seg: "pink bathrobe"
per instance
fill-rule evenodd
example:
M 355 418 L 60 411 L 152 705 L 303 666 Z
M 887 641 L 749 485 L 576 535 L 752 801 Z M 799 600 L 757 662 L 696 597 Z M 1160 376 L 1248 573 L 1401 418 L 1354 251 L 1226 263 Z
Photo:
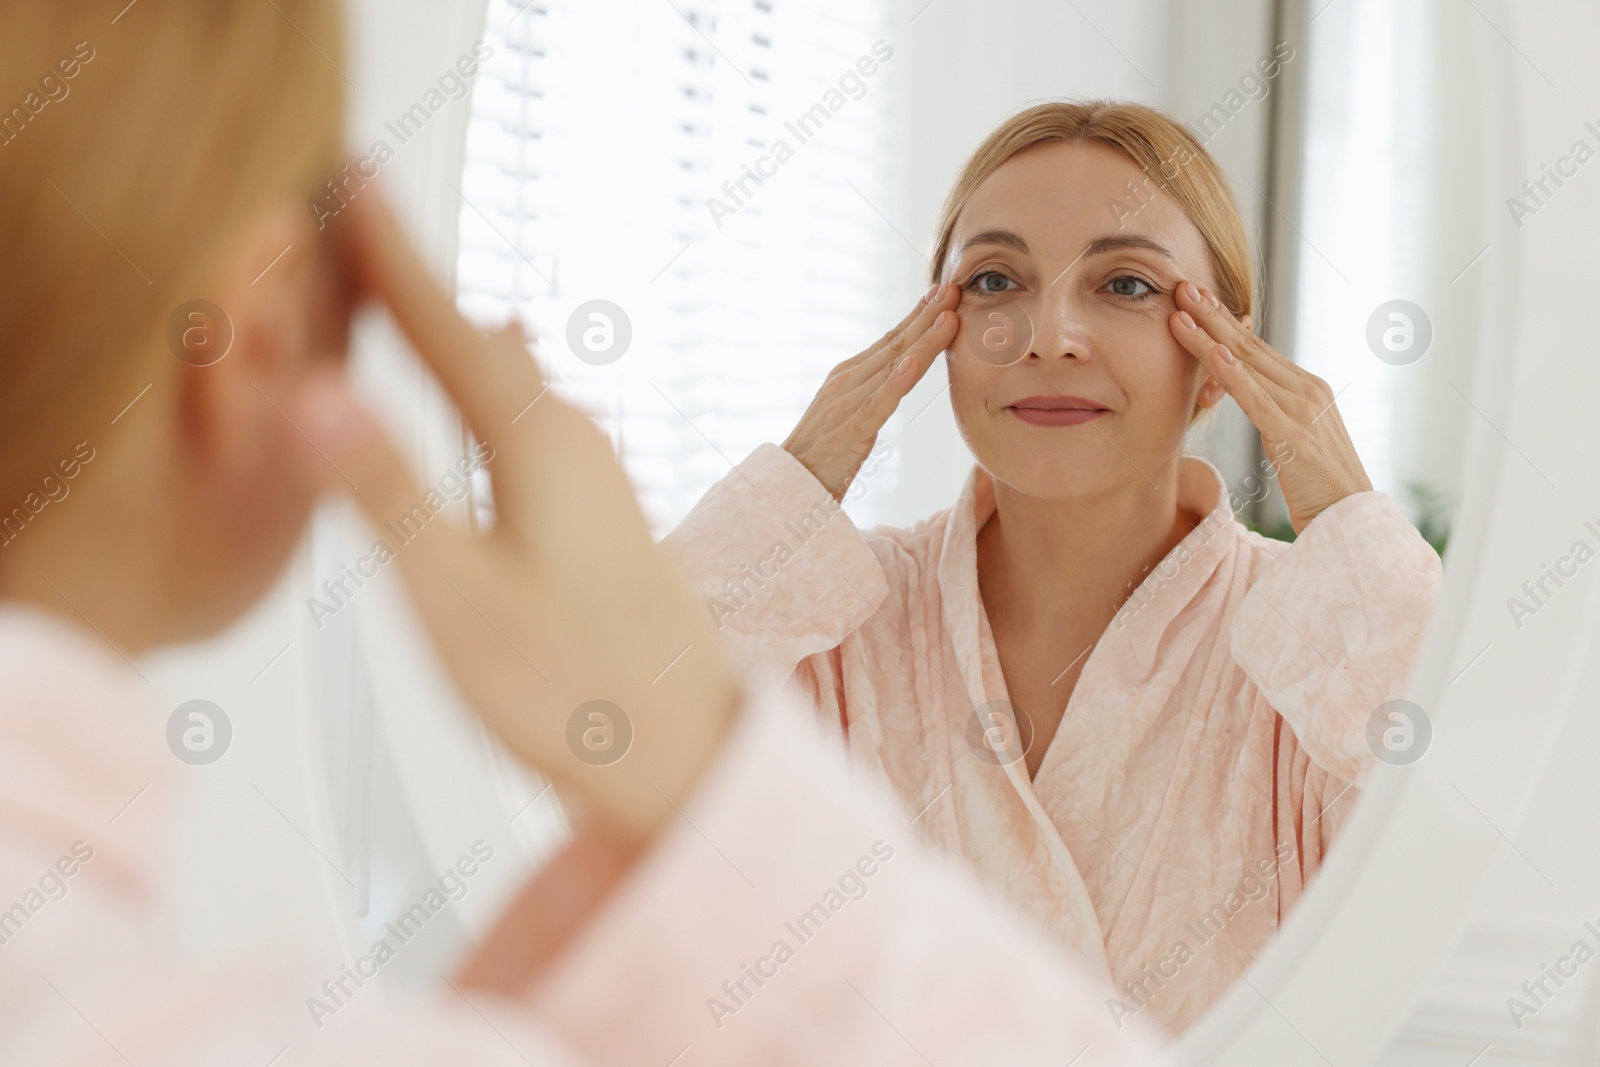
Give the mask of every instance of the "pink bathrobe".
M 953 865 L 919 844 L 908 813 L 875 783 L 853 781 L 836 732 L 824 735 L 800 701 L 767 690 L 753 696 L 722 751 L 681 812 L 620 882 L 588 882 L 582 869 L 555 862 L 528 887 L 555 904 L 607 892 L 600 910 L 575 931 L 526 997 L 509 1001 L 446 986 L 420 1004 L 395 1003 L 382 983 L 348 976 L 373 958 L 314 943 L 263 946 L 199 970 L 172 949 L 162 907 L 177 869 L 165 849 L 183 779 L 213 770 L 184 765 L 166 747 L 167 708 L 152 708 L 142 683 L 96 633 L 29 609 L 0 605 L 0 1064 L 302 1067 L 329 1065 L 555 1067 L 559 1065 L 907 1065 L 1074 1064 L 1078 1067 L 1157 1067 L 1168 1062 L 1144 1033 L 1116 1030 L 1087 986 Z M 311 1011 L 312 997 L 336 1011 Z
M 744 669 L 793 673 L 827 720 L 846 723 L 853 757 L 887 776 L 933 841 L 966 859 L 983 880 L 1029 915 L 1083 967 L 1109 984 L 1105 1010 L 1118 1023 L 1136 1015 L 1181 1032 L 1244 972 L 1297 900 L 1357 797 L 1355 786 L 1376 759 L 1367 741 L 1368 720 L 1385 701 L 1403 696 L 1441 579 L 1440 559 L 1387 496 L 1374 491 L 1351 495 L 1317 516 L 1292 545 L 1258 536 L 1234 520 L 1221 474 L 1202 458 L 1186 457 L 1180 467 L 1179 503 L 1206 518 L 1146 578 L 1091 651 L 1035 780 L 1028 777 L 977 580 L 975 538 L 995 509 L 992 479 L 976 466 L 955 506 L 907 529 L 857 530 L 819 482 L 787 452 L 764 444 L 713 487 L 666 541 Z M 1062 665 L 1084 650 L 1062 647 Z

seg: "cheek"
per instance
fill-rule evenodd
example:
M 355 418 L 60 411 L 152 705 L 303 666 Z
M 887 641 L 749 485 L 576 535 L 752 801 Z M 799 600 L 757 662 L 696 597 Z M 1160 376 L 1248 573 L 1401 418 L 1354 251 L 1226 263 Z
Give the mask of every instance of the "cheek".
M 1023 299 L 1005 296 L 982 298 L 964 294 L 957 311 L 959 328 L 949 350 L 981 367 L 1000 368 L 1016 363 L 1033 348 L 1034 317 L 1038 309 Z
M 979 429 L 989 413 L 989 401 L 995 392 L 1003 370 L 987 366 L 953 348 L 945 356 L 950 388 L 951 405 L 958 425 L 965 434 L 970 429 Z
M 348 349 L 350 328 L 354 305 L 351 284 L 336 262 L 324 258 L 309 275 L 302 298 L 306 313 L 303 343 L 308 355 L 317 360 L 329 358 L 343 359 Z
M 246 516 L 245 524 L 260 532 L 266 541 L 275 542 L 284 536 L 284 529 L 297 529 L 309 514 L 318 494 L 318 488 L 300 458 L 308 446 L 297 430 L 281 416 L 274 421 L 264 422 L 256 437 L 258 443 L 245 468 L 242 464 L 234 481 L 241 490 L 234 504 L 236 511 Z
M 1192 400 L 1199 381 L 1200 365 L 1177 341 L 1163 319 L 1159 324 L 1144 324 L 1124 338 L 1116 350 L 1126 354 L 1118 363 L 1115 374 L 1134 403 L 1165 419 L 1175 411 L 1183 411 Z
M 263 403 L 277 423 L 265 423 L 253 431 L 257 445 L 248 456 L 240 456 L 205 495 L 205 520 L 194 524 L 203 530 L 205 556 L 225 561 L 224 572 L 216 581 L 233 588 L 242 602 L 249 602 L 267 586 L 291 553 L 310 514 L 317 495 L 298 462 L 284 462 L 284 456 L 298 456 L 306 443 L 288 438 L 297 432 Z

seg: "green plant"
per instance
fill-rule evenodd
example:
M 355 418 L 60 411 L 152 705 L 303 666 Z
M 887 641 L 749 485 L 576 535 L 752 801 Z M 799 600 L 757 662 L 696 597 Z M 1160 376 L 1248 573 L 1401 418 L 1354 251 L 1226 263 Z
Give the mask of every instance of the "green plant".
M 1420 479 L 1405 483 L 1405 489 L 1418 516 L 1414 523 L 1422 536 L 1442 557 L 1451 532 L 1451 510 L 1442 493 Z M 1243 522 L 1248 529 L 1264 536 L 1292 543 L 1297 535 L 1286 516 L 1273 523 L 1263 525 L 1247 519 Z
M 1252 531 L 1267 537 L 1287 542 L 1293 542 L 1296 537 L 1296 533 L 1287 517 L 1285 517 L 1269 525 L 1262 525 L 1246 518 L 1245 523 L 1246 527 Z
M 1451 510 L 1442 493 L 1424 481 L 1414 480 L 1405 484 L 1406 490 L 1415 506 L 1418 517 L 1415 524 L 1425 540 L 1442 556 L 1451 533 Z

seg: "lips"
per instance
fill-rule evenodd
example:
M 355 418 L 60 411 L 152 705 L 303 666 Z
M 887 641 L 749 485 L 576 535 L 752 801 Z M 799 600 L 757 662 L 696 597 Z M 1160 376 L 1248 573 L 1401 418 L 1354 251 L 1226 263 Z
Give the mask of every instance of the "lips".
M 1109 414 L 1109 409 L 1097 402 L 1088 398 L 1059 394 L 1023 398 L 1010 405 L 1005 409 L 1022 421 L 1035 425 L 1054 426 L 1078 425 Z

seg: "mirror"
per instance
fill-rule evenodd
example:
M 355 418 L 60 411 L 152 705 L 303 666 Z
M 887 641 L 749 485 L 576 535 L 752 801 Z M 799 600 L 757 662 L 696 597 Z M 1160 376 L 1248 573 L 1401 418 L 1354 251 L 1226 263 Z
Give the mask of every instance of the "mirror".
M 930 2 L 638 5 L 638 34 L 617 36 L 614 12 L 558 0 L 488 0 L 458 185 L 460 306 L 486 325 L 522 317 L 556 378 L 607 427 L 659 530 L 703 578 L 708 610 L 756 658 L 771 650 L 857 732 L 856 754 L 884 768 L 932 837 L 953 846 L 1087 968 L 1113 981 L 1107 1011 L 1181 1035 L 1232 989 L 1295 911 L 1358 808 L 1354 769 L 1411 768 L 1431 745 L 1431 703 L 1399 697 L 1421 649 L 1427 562 L 1446 549 L 1465 488 L 1468 431 L 1497 424 L 1482 395 L 1493 334 L 1483 305 L 1506 268 L 1493 246 L 1483 157 L 1493 150 L 1481 14 L 1434 4 L 1397 10 L 1376 0 L 1134 5 Z M 1349 441 L 1381 502 L 1362 520 L 1330 514 L 1306 545 L 1284 550 L 1306 528 L 1304 491 L 1284 493 L 1281 469 L 1296 462 L 1282 432 L 1267 440 L 1232 396 L 1177 441 L 1136 418 L 1159 403 L 1119 356 L 1160 350 L 1187 361 L 1166 325 L 1176 279 L 1219 267 L 1222 231 L 1201 235 L 1174 196 L 1204 197 L 1204 159 L 1214 160 L 1239 207 L 1239 277 L 1257 276 L 1252 327 L 1291 362 L 1327 383 L 1328 402 L 1300 416 L 1301 443 Z M 793 446 L 800 463 L 760 446 L 788 440 L 829 372 L 897 321 L 935 277 L 960 283 L 960 335 L 894 409 L 856 472 L 833 473 L 822 421 Z M 1194 139 L 1161 139 L 1149 164 L 1038 149 L 985 175 L 942 244 L 939 208 L 984 137 L 1023 108 L 1070 96 L 1158 106 Z M 1118 549 L 1121 533 L 1069 539 L 1090 512 L 1066 506 L 1057 525 L 1032 520 L 1041 499 L 1160 499 L 1168 517 L 1176 494 L 1182 530 L 1148 532 L 1139 553 Z M 1043 382 L 1113 406 L 1120 422 L 1009 405 Z M 1025 608 L 1019 590 L 1105 585 L 1103 614 Z M 1026 553 L 990 514 L 1107 562 L 1098 570 Z M 1174 245 L 1176 256 L 1107 251 L 1074 258 L 1072 241 L 1129 234 Z M 1106 287 L 1115 268 L 1164 289 L 1160 313 L 1138 312 Z M 1337 612 L 1389 632 L 1323 653 L 1347 628 Z M 771 500 L 792 513 L 733 532 L 744 509 Z M 1031 247 L 996 251 L 971 238 L 998 229 Z M 986 418 L 999 396 L 1029 429 Z M 695 518 L 707 491 L 720 494 L 714 520 Z M 865 546 L 912 563 L 880 570 Z M 1041 369 L 1076 346 L 1067 371 Z M 836 518 L 815 486 L 843 498 Z
M 1115 827 L 1075 794 L 1034 787 L 1062 765 L 1029 767 L 1026 702 L 983 710 L 1012 684 L 1001 662 L 935 679 L 964 701 L 949 758 L 989 775 L 1025 815 L 1013 891 L 1049 901 L 1028 879 L 1080 869 L 1077 953 L 1098 942 L 1121 987 L 1107 1012 L 1163 1027 L 1193 1063 L 1370 1063 L 1401 1028 L 1512 839 L 1554 733 L 1591 682 L 1568 675 L 1594 614 L 1588 586 L 1547 584 L 1536 605 L 1517 592 L 1566 552 L 1583 523 L 1584 373 L 1556 357 L 1577 349 L 1568 264 L 1588 194 L 1547 179 L 1585 127 L 1534 65 L 1573 86 L 1586 66 L 1528 42 L 1580 16 L 1559 6 L 1514 19 L 1504 3 L 1388 5 L 1372 0 L 974 6 L 957 0 L 742 1 L 597 6 L 568 0 L 490 0 L 455 6 L 356 3 L 353 138 L 442 272 L 454 271 L 462 308 L 488 326 L 521 317 L 563 393 L 585 404 L 611 435 L 662 537 L 759 445 L 786 440 L 832 367 L 881 336 L 928 287 L 940 206 L 970 152 L 1005 118 L 1044 99 L 1092 95 L 1158 106 L 1184 124 L 1219 165 L 1236 198 L 1260 290 L 1259 335 L 1327 384 L 1367 474 L 1423 539 L 1448 552 L 1444 582 L 1405 697 L 1425 719 L 1381 722 L 1378 740 L 1432 738 L 1413 763 L 1380 761 L 1360 800 L 1328 789 L 1301 823 L 1340 825 L 1289 903 L 1280 886 L 1306 864 L 1304 841 L 1229 852 L 1236 869 L 1176 909 L 1141 942 L 1116 902 L 1192 876 L 1149 848 L 1149 827 Z M 309 737 L 311 811 L 293 813 L 357 885 L 326 879 L 354 946 L 388 901 L 412 899 L 408 877 L 450 861 L 478 836 L 508 847 L 459 912 L 466 933 L 482 933 L 499 902 L 563 831 L 559 804 L 453 719 L 403 607 L 378 588 L 336 621 L 337 649 L 305 628 L 302 601 L 354 548 L 347 532 L 322 524 L 293 587 L 293 655 L 272 608 L 235 659 L 257 702 L 278 698 L 302 714 L 273 728 Z M 902 530 L 952 507 L 966 489 L 975 458 L 958 428 L 949 368 L 959 344 L 900 401 L 831 519 L 810 500 L 779 518 L 811 541 L 809 522 Z M 1258 432 L 1229 398 L 1181 446 L 1215 466 L 1236 519 L 1269 539 L 1285 533 L 1285 498 Z M 385 365 L 400 346 L 381 326 L 360 331 L 357 362 L 425 471 L 444 472 L 470 445 L 424 376 Z M 805 566 L 763 548 L 718 563 L 745 592 L 718 596 L 733 628 L 761 613 L 757 581 L 782 582 Z M 953 789 L 932 777 L 905 798 L 933 836 L 960 850 Z M 297 699 L 283 667 L 305 656 L 334 663 L 313 685 L 323 699 L 365 693 L 348 722 Z M 1181 756 L 1173 751 L 1099 784 L 1154 794 Z M 1106 226 L 1147 215 L 1138 188 L 1105 209 Z M 932 646 L 887 634 L 884 645 L 915 671 Z M 1216 937 L 1215 905 L 1254 935 L 1239 946 Z M 1168 610 L 1160 597 L 1122 621 L 1147 626 Z M 1534 614 L 1507 618 L 1514 592 Z M 1183 963 L 1171 944 L 1192 937 Z

